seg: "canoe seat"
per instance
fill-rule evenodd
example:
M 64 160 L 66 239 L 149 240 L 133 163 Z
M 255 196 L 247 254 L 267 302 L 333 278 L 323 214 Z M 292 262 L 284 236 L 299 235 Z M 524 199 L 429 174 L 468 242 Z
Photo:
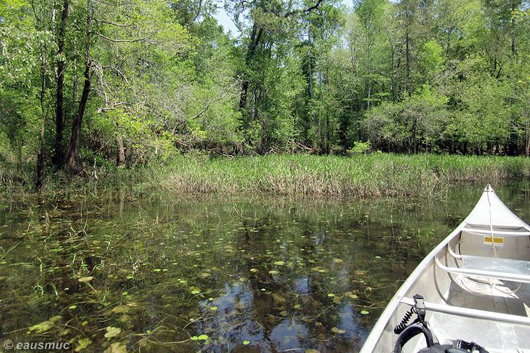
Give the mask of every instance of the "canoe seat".
M 516 260 L 512 259 L 496 258 L 485 257 L 475 256 L 463 256 L 462 259 L 463 269 L 475 269 L 479 270 L 495 272 L 510 273 L 515 275 L 530 276 L 530 261 Z
M 449 247 L 449 254 L 462 261 L 462 267 L 444 266 L 437 257 L 435 261 L 438 267 L 447 272 L 490 278 L 523 283 L 530 283 L 530 261 L 475 256 L 465 255 L 456 255 Z

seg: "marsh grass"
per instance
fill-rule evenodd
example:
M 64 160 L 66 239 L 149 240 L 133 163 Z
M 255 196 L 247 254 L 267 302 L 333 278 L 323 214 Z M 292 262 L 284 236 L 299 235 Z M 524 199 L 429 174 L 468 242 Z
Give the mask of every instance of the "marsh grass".
M 166 163 L 152 164 L 146 167 L 127 169 L 100 168 L 96 171 L 87 171 L 85 177 L 69 177 L 63 172 L 50 174 L 40 195 L 44 197 L 99 197 L 105 195 L 113 197 L 125 191 L 129 197 L 140 197 L 173 194 L 218 194 L 222 195 L 245 194 L 368 198 L 383 197 L 434 197 L 444 195 L 451 183 L 460 182 L 479 182 L 495 184 L 503 181 L 530 177 L 530 159 L 522 157 L 494 157 L 474 156 L 373 154 L 353 156 L 274 155 L 243 157 L 209 157 L 205 155 L 179 156 Z M 9 199 L 16 195 L 31 193 L 30 182 L 20 183 L 10 181 L 1 185 L 0 194 Z
M 464 181 L 494 183 L 510 179 L 518 179 L 530 176 L 530 160 L 523 158 L 479 157 L 422 155 L 410 156 L 383 154 L 350 157 L 293 155 L 274 155 L 234 158 L 194 158 L 180 157 L 172 161 L 169 165 L 156 167 L 145 170 L 145 178 L 134 187 L 140 192 L 207 193 L 231 194 L 238 193 L 261 193 L 277 195 L 317 195 L 333 197 L 431 197 L 445 192 L 450 183 Z

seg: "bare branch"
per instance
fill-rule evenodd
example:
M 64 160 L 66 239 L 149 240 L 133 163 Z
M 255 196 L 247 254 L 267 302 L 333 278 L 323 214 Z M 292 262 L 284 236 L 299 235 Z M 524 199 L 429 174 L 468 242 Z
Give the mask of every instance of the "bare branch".
M 194 120 L 198 119 L 201 117 L 209 110 L 210 106 L 220 101 L 226 97 L 231 91 L 231 89 L 226 89 L 221 95 L 214 99 L 208 102 L 204 109 L 200 112 L 194 117 L 190 119 Z M 231 88 L 235 87 L 235 85 L 234 85 L 229 88 Z
M 198 9 L 192 21 L 193 22 L 195 22 L 200 15 L 201 13 L 203 0 L 199 0 L 199 2 Z
M 111 105 L 111 106 L 99 108 L 97 111 L 98 113 L 105 112 L 118 109 L 119 107 L 124 105 L 128 105 L 128 103 L 126 102 L 117 102 Z
M 122 28 L 132 27 L 134 25 L 130 24 L 122 24 L 109 21 L 95 18 L 94 20 L 97 22 L 106 24 Z
M 308 13 L 312 11 L 317 9 L 321 5 L 324 0 L 317 0 L 317 2 L 313 5 L 305 9 L 301 10 L 296 10 L 288 12 L 283 16 L 286 18 L 296 14 L 303 13 Z
M 118 76 L 122 78 L 122 80 L 128 83 L 128 79 L 127 78 L 118 68 L 111 66 L 103 66 L 102 69 L 107 69 L 113 71 Z
M 125 39 L 116 39 L 110 38 L 98 32 L 92 32 L 96 35 L 102 38 L 111 42 L 118 43 L 129 43 L 145 41 L 148 38 L 146 37 L 140 38 L 127 40 Z

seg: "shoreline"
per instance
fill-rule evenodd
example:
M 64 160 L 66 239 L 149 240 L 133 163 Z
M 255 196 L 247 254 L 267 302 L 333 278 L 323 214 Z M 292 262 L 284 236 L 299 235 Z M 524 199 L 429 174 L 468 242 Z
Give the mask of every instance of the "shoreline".
M 237 157 L 179 156 L 166 162 L 128 169 L 111 167 L 95 169 L 97 179 L 93 178 L 93 170 L 87 169 L 84 177 L 67 177 L 63 172 L 49 174 L 40 193 L 30 189 L 25 181 L 2 183 L 0 194 L 7 198 L 17 195 L 39 195 L 45 197 L 61 194 L 77 194 L 97 196 L 105 193 L 123 191 L 134 197 L 142 197 L 169 194 L 178 195 L 209 194 L 228 195 L 307 196 L 329 198 L 352 198 L 410 197 L 429 198 L 443 195 L 452 182 L 472 182 L 495 183 L 513 180 L 522 180 L 530 177 L 530 159 L 523 157 L 503 157 L 481 156 L 372 154 L 352 156 L 276 155 Z

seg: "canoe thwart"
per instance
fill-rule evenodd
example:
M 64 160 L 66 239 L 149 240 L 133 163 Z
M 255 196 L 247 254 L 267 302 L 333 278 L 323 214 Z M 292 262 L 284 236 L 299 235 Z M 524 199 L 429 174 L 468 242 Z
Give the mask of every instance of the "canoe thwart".
M 493 230 L 493 232 L 489 229 L 484 229 L 470 228 L 464 227 L 463 229 L 462 227 L 462 232 L 473 233 L 481 235 L 491 235 L 492 232 L 495 236 L 516 237 L 526 236 L 530 236 L 530 232 L 523 228 L 522 227 L 522 231 L 505 231 Z
M 423 302 L 427 311 L 431 311 L 450 315 L 454 315 L 478 319 L 522 325 L 530 326 L 530 318 L 522 316 L 501 313 L 482 310 L 472 309 L 464 307 L 451 306 L 447 305 L 428 302 Z M 403 297 L 400 302 L 407 305 L 414 306 L 414 299 L 406 297 Z

